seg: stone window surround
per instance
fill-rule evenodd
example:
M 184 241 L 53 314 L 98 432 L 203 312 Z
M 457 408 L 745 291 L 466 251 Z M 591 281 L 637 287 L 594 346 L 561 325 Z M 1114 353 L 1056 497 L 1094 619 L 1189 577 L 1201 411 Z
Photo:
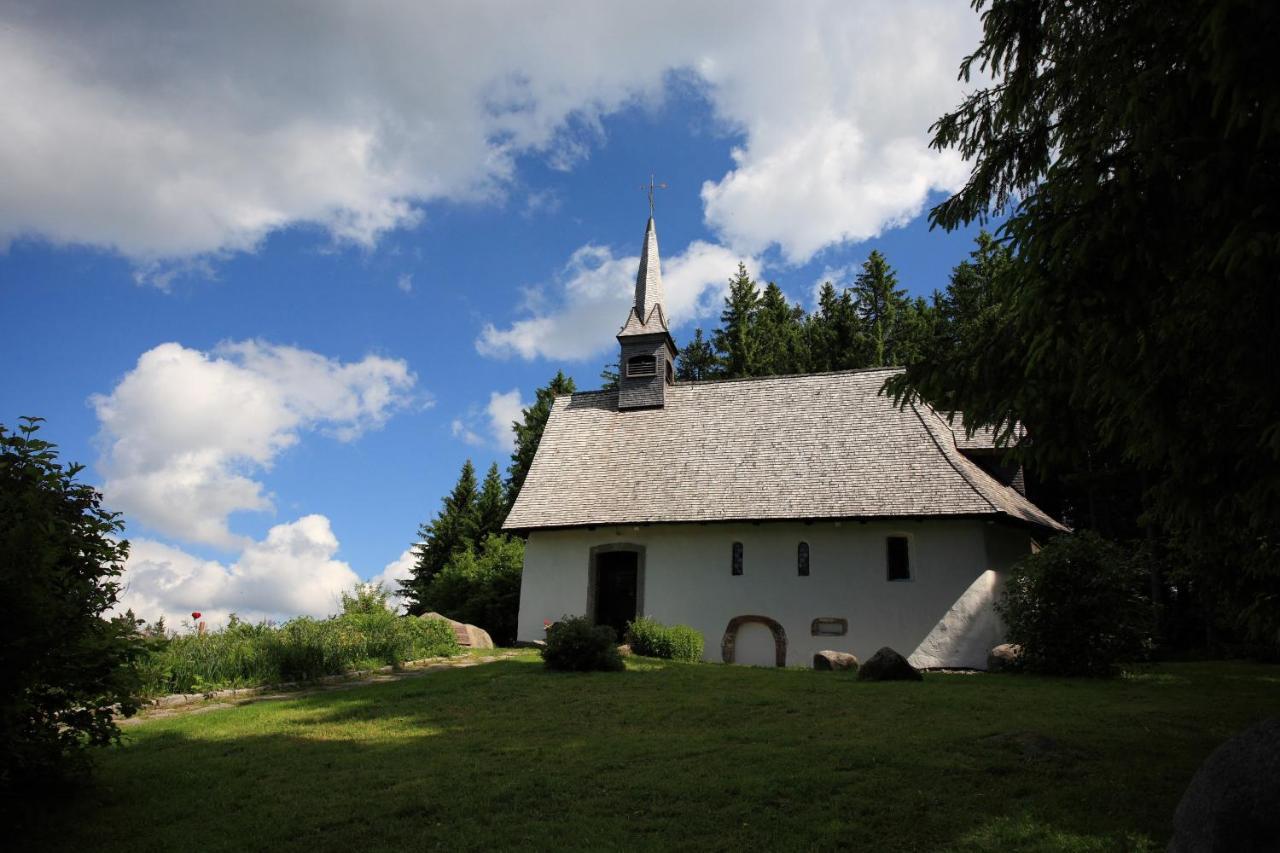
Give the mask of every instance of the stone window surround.
M 589 549 L 586 611 L 585 615 L 594 622 L 595 613 L 597 578 L 597 554 L 621 551 L 637 552 L 636 609 L 637 617 L 644 615 L 645 564 L 646 556 L 646 546 L 640 544 L 623 542 L 621 543 L 608 543 L 594 546 Z
M 817 617 L 811 621 L 811 636 L 843 636 L 847 635 L 848 629 L 848 620 L 840 617 Z M 823 623 L 838 627 L 839 631 L 820 631 L 819 628 Z

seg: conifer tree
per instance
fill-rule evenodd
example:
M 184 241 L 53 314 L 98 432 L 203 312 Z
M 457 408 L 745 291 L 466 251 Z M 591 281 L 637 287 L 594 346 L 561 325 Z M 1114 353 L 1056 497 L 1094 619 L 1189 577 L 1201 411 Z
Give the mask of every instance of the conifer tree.
M 858 360 L 861 349 L 852 299 L 847 289 L 837 291 L 834 285 L 828 281 L 821 286 L 816 310 L 805 319 L 804 327 L 807 355 L 807 369 L 811 372 L 821 372 L 862 366 Z
M 694 336 L 685 347 L 680 350 L 676 373 L 677 379 L 681 381 L 695 381 L 715 378 L 720 375 L 720 370 L 712 344 L 705 338 L 702 328 L 696 328 Z
M 855 280 L 853 294 L 856 312 L 866 338 L 866 348 L 859 366 L 874 367 L 892 366 L 898 363 L 898 323 L 905 301 L 906 290 L 898 288 L 896 274 L 879 250 L 872 250 Z
M 419 613 L 431 581 L 444 567 L 455 553 L 462 550 L 475 541 L 477 528 L 476 479 L 473 464 L 469 458 L 462 467 L 459 478 L 452 492 L 444 498 L 441 510 L 432 521 L 421 525 L 419 529 L 420 542 L 414 546 L 415 562 L 410 578 L 400 582 L 400 593 L 407 599 L 409 612 Z
M 513 423 L 516 441 L 508 469 L 506 486 L 508 505 L 513 504 L 523 484 L 533 460 L 555 398 L 559 396 L 573 393 L 577 389 L 571 378 L 559 371 L 548 385 L 537 390 L 534 403 L 522 411 L 522 419 Z
M 804 371 L 807 360 L 801 355 L 804 348 L 801 319 L 804 315 L 803 309 L 790 305 L 782 291 L 775 282 L 770 282 L 766 287 L 758 307 L 752 333 L 755 340 L 755 362 L 752 366 L 752 375 L 763 376 L 792 374 Z
M 760 297 L 756 283 L 749 276 L 744 263 L 740 262 L 737 274 L 729 281 L 729 290 L 720 319 L 722 326 L 714 332 L 713 343 L 726 377 L 733 378 L 754 375 L 756 341 L 753 333 Z
M 482 545 L 491 534 L 501 534 L 501 528 L 509 509 L 506 492 L 497 462 L 491 464 L 487 472 L 476 501 L 475 516 L 476 520 L 473 544 Z

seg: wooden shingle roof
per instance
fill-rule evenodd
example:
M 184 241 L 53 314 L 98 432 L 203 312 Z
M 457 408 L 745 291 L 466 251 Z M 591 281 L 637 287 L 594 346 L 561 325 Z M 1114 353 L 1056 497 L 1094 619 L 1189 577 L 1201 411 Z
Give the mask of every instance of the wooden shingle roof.
M 516 530 L 599 525 L 750 520 L 945 517 L 991 517 L 1058 530 L 1066 529 L 1017 492 L 990 477 L 962 453 L 946 420 L 923 404 L 900 408 L 878 391 L 893 370 L 867 370 L 712 382 L 679 383 L 667 388 L 664 408 L 617 411 L 617 391 L 580 393 L 556 399 L 532 466 L 504 527 Z

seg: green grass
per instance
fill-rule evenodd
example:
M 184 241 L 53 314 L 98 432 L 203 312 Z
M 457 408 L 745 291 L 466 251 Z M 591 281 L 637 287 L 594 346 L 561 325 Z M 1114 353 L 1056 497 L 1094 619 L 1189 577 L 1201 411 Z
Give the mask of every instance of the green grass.
M 1265 716 L 1280 713 L 1280 668 L 1236 663 L 1169 665 L 1110 682 L 1010 676 L 927 675 L 923 683 L 859 683 L 843 674 L 629 660 L 627 673 L 581 675 L 550 673 L 530 655 L 472 668 L 444 671 L 411 680 L 159 720 L 128 729 L 128 744 L 103 756 L 96 786 L 71 800 L 30 809 L 23 829 L 33 848 L 53 850 L 228 850 L 565 849 L 1160 850 L 1167 841 L 1172 811 L 1194 769 L 1220 741 Z M 1032 740 L 1027 731 L 1052 739 L 1057 745 L 1029 756 L 1021 745 Z

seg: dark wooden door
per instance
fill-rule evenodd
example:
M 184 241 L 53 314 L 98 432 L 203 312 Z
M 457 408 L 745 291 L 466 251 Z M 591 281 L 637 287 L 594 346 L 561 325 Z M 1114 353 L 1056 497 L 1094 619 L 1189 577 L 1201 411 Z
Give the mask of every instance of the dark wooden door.
M 595 623 L 613 627 L 621 643 L 627 624 L 637 616 L 638 553 L 632 551 L 613 551 L 596 554 Z

